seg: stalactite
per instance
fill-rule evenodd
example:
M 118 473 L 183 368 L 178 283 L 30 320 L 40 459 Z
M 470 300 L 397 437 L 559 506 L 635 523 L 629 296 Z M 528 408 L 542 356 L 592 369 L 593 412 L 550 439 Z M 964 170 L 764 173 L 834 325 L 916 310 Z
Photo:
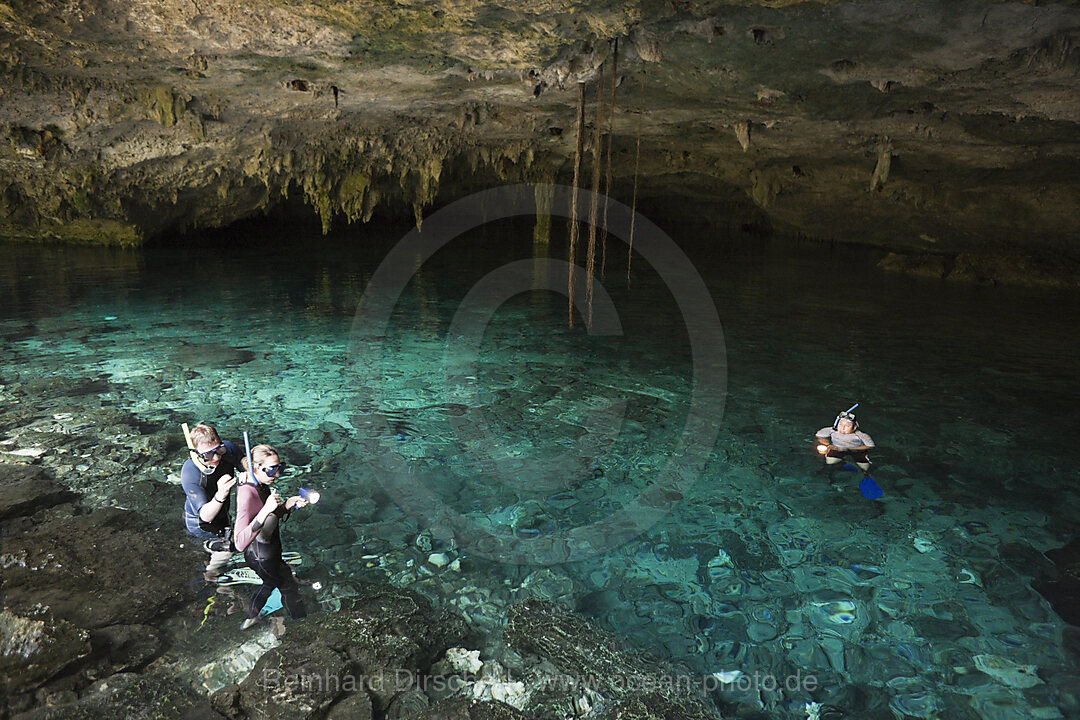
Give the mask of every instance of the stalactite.
M 537 184 L 534 188 L 534 194 L 536 206 L 536 218 L 533 239 L 535 244 L 547 246 L 550 242 L 551 218 L 551 210 L 554 194 L 554 184 Z
M 734 128 L 737 139 L 744 152 L 748 151 L 750 144 L 750 137 L 751 127 L 749 121 L 740 121 L 735 124 Z
M 890 173 L 892 149 L 891 145 L 888 144 L 879 151 L 876 165 L 871 178 L 869 190 L 873 192 L 882 188 L 886 182 Z
M 629 243 L 627 266 L 627 283 L 629 286 L 636 215 L 636 204 L 638 188 L 638 183 L 640 152 L 643 116 L 645 112 L 645 96 L 646 74 L 643 68 L 641 87 L 641 105 L 638 115 L 633 184 L 631 221 L 629 235 Z
M 592 181 L 589 217 L 589 236 L 586 267 L 586 282 L 587 326 L 591 328 L 592 320 L 593 278 L 595 263 L 595 256 L 598 216 L 598 201 L 600 181 L 601 153 L 602 83 L 598 81 L 597 85 L 594 129 Z
M 604 197 L 604 205 L 601 240 L 601 277 L 606 276 L 606 243 L 608 232 L 608 217 L 612 179 L 612 147 L 614 132 L 615 96 L 617 77 L 618 39 L 615 38 L 612 59 L 611 88 L 608 122 L 608 134 L 606 146 L 606 163 Z
M 568 262 L 569 266 L 568 285 L 569 317 L 569 326 L 573 328 L 574 290 L 574 267 L 576 260 L 576 245 L 578 234 L 578 190 L 581 155 L 583 151 L 584 133 L 584 96 L 585 90 L 583 82 L 578 84 L 577 131 L 572 188 L 569 236 L 569 245 Z

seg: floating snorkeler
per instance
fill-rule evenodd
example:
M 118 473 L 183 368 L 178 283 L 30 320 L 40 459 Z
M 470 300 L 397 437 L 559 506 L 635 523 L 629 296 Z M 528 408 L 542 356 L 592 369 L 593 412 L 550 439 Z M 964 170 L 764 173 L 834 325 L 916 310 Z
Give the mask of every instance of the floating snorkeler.
M 824 427 L 816 433 L 817 451 L 824 456 L 826 467 L 834 469 L 846 458 L 850 459 L 862 470 L 863 479 L 859 486 L 862 494 L 869 499 L 878 499 L 883 493 L 869 474 L 871 462 L 867 452 L 876 446 L 870 435 L 860 430 L 854 412 L 860 403 L 856 403 L 837 415 L 832 426 Z

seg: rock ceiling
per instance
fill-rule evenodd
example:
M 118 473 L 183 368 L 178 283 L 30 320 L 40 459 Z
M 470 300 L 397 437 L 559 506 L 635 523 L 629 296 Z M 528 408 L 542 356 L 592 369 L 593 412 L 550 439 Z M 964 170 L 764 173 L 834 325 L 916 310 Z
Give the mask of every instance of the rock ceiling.
M 0 5 L 0 108 L 6 142 L 0 144 L 0 235 L 128 244 L 187 228 L 220 226 L 300 197 L 330 224 L 364 219 L 380 207 L 424 211 L 474 188 L 505 182 L 570 182 L 577 148 L 579 98 L 584 98 L 581 177 L 589 180 L 594 161 L 611 168 L 611 195 L 628 203 L 635 178 L 649 208 L 723 227 L 755 226 L 819 240 L 872 243 L 910 251 L 957 252 L 1017 246 L 1064 256 L 1080 252 L 1080 5 L 1075 1 L 916 0 L 667 2 L 398 0 L 83 0 L 15 1 Z

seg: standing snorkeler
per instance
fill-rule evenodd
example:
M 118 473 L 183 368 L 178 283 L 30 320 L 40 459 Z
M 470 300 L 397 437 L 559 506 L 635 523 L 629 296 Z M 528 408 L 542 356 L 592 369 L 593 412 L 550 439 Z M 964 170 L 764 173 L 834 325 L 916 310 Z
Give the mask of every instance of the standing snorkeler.
M 283 560 L 280 536 L 280 523 L 292 509 L 305 506 L 308 502 L 299 495 L 290 497 L 283 504 L 276 490 L 271 487 L 284 467 L 275 449 L 264 443 L 251 449 L 250 458 L 255 470 L 250 470 L 247 456 L 241 459 L 246 472 L 241 475 L 237 493 L 237 517 L 233 538 L 235 547 L 244 552 L 245 561 L 263 582 L 253 596 L 242 628 L 246 629 L 258 622 L 261 610 L 275 589 L 279 589 L 283 604 L 292 619 L 307 616 L 300 596 L 298 583 L 289 565 Z
M 233 443 L 221 440 L 215 428 L 205 423 L 200 423 L 189 430 L 186 424 L 182 425 L 190 455 L 181 469 L 181 484 L 186 497 L 183 514 L 186 530 L 192 536 L 203 542 L 203 547 L 210 556 L 204 578 L 209 581 L 216 579 L 232 555 L 230 543 L 231 520 L 229 510 L 231 492 L 237 481 L 233 476 L 240 461 L 240 453 Z

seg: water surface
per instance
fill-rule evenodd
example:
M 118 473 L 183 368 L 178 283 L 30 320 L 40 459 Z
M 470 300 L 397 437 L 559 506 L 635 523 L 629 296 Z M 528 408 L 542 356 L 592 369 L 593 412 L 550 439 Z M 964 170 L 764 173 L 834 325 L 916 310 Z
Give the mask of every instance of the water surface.
M 816 690 L 730 686 L 723 700 L 799 718 L 811 698 L 844 709 L 850 717 L 1047 718 L 1077 716 L 1080 684 L 1065 638 L 1067 627 L 1029 583 L 1048 563 L 1041 553 L 1066 544 L 1077 528 L 1078 335 L 1075 297 L 1051 291 L 951 285 L 882 273 L 872 251 L 721 238 L 698 232 L 675 237 L 707 285 L 723 327 L 727 392 L 709 407 L 718 436 L 699 472 L 671 479 L 695 374 L 685 322 L 671 291 L 640 256 L 627 280 L 626 248 L 611 241 L 596 267 L 622 328 L 616 335 L 590 334 L 581 312 L 570 327 L 566 300 L 540 271 L 486 321 L 471 346 L 460 333 L 481 321 L 458 314 L 469 292 L 507 262 L 566 258 L 565 242 L 536 248 L 528 226 L 501 222 L 453 243 L 420 268 L 400 298 L 385 334 L 358 343 L 352 335 L 359 302 L 380 261 L 402 234 L 395 230 L 351 230 L 326 239 L 307 228 L 252 224 L 185 246 L 128 252 L 1 245 L 0 359 L 8 438 L 19 435 L 22 422 L 56 422 L 81 406 L 118 408 L 137 417 L 145 434 L 168 436 L 173 452 L 134 479 L 167 483 L 183 460 L 176 441 L 180 422 L 212 421 L 227 438 L 275 443 L 292 466 L 286 486 L 317 485 L 326 500 L 288 528 L 287 544 L 337 579 L 321 598 L 328 609 L 359 572 L 380 571 L 496 633 L 506 602 L 537 596 L 575 607 L 659 658 L 678 658 L 702 673 L 741 671 L 744 677 L 815 677 Z M 878 502 L 861 497 L 856 473 L 823 474 L 810 436 L 857 400 L 863 428 L 878 442 L 873 473 L 886 495 Z M 664 501 L 653 525 L 626 542 L 574 535 L 642 499 Z M 53 388 L 34 397 L 34 418 L 12 417 L 16 390 Z M 1018 681 L 998 659 L 1037 667 L 1038 684 Z M 403 475 L 388 482 L 375 472 L 388 462 Z M 512 544 L 537 562 L 503 553 Z M 432 552 L 458 566 L 428 563 Z

